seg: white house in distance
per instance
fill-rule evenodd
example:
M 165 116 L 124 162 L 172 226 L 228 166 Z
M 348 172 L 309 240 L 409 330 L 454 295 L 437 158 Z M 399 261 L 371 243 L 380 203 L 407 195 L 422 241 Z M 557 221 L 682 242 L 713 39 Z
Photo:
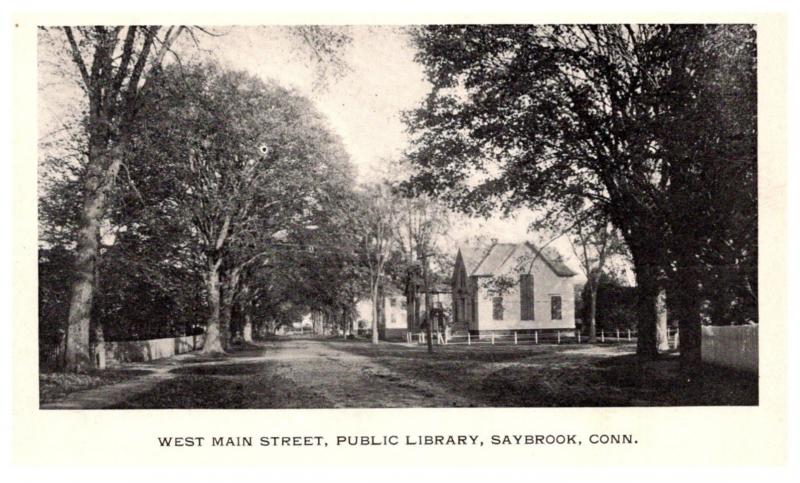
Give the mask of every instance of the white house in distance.
M 406 296 L 396 286 L 388 284 L 384 291 L 384 317 L 379 322 L 379 339 L 390 341 L 405 341 L 408 333 L 417 333 L 423 330 L 420 325 L 425 316 L 426 308 L 424 291 L 418 293 L 417 321 L 416 325 L 408 319 L 415 319 L 409 316 Z M 372 317 L 372 302 L 368 296 L 364 296 L 356 303 L 357 317 L 354 329 L 360 334 L 370 330 Z M 449 285 L 442 284 L 431 287 L 431 309 L 445 309 L 451 307 L 450 290 Z M 439 324 L 445 324 L 447 320 L 434 318 L 434 330 L 444 330 Z
M 541 250 L 530 242 L 518 243 L 498 243 L 494 239 L 489 246 L 477 249 L 464 247 L 458 249 L 452 280 L 452 289 L 454 328 L 456 332 L 468 331 L 475 334 L 494 331 L 527 331 L 575 328 L 574 297 L 574 287 L 577 273 L 567 267 L 554 249 Z M 499 284 L 486 283 L 503 279 L 506 283 L 502 290 L 497 290 Z
M 405 296 L 395 287 L 390 285 L 383 290 L 385 295 L 384 302 L 385 326 L 379 322 L 379 335 L 382 340 L 405 340 L 407 329 L 407 306 Z M 370 298 L 365 296 L 357 302 L 356 307 L 357 314 L 355 331 L 356 330 L 360 333 L 371 330 L 372 310 L 372 302 Z

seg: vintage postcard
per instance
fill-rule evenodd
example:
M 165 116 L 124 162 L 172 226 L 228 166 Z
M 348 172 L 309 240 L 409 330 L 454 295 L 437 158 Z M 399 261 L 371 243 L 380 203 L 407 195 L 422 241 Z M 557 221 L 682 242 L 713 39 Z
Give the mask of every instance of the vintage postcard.
M 785 265 L 786 27 L 783 17 L 766 15 L 550 17 L 533 15 L 424 17 L 184 16 L 18 15 L 14 49 L 15 183 L 14 458 L 23 465 L 89 464 L 101 453 L 106 465 L 135 454 L 140 464 L 370 464 L 549 465 L 781 465 L 787 461 Z

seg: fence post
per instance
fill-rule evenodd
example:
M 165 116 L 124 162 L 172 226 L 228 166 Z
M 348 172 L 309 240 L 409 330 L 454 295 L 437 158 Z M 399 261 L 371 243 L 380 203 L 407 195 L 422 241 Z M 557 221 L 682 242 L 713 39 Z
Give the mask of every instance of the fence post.
M 467 339 L 468 345 L 471 345 L 471 336 L 469 332 L 467 332 Z
M 617 342 L 619 342 L 620 337 L 619 330 L 620 329 L 616 329 L 616 334 Z
M 577 333 L 577 341 L 580 345 L 581 341 L 581 336 L 580 331 L 575 332 Z
M 517 337 L 517 333 L 515 330 L 514 335 L 514 344 L 517 345 L 518 341 Z
M 535 340 L 535 344 L 538 344 L 538 331 L 536 331 L 534 332 Z
M 627 337 L 628 341 L 631 341 L 631 330 L 629 329 L 627 329 Z
M 561 339 L 560 335 L 560 331 L 557 331 L 557 343 L 560 344 L 560 339 Z
M 491 344 L 494 345 L 495 341 L 495 335 L 493 331 L 491 334 Z
M 604 342 L 604 332 L 605 331 L 601 330 L 601 342 Z

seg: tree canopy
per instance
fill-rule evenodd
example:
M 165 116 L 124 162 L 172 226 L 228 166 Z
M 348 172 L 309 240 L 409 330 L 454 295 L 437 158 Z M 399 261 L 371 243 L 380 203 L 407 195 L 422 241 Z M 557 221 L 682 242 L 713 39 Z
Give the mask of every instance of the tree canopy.
M 468 213 L 486 214 L 497 207 L 508 212 L 522 206 L 536 209 L 555 220 L 569 207 L 586 206 L 588 216 L 606 215 L 621 232 L 633 257 L 640 295 L 640 354 L 655 353 L 653 298 L 667 279 L 675 291 L 693 294 L 682 301 L 699 299 L 699 284 L 678 283 L 680 266 L 696 265 L 700 255 L 716 245 L 734 245 L 727 259 L 705 260 L 706 274 L 726 265 L 752 266 L 754 245 L 749 242 L 755 223 L 755 32 L 747 25 L 458 25 L 418 27 L 411 33 L 433 88 L 421 107 L 406 116 L 415 138 L 410 155 L 419 169 L 409 184 L 417 190 L 448 200 L 452 206 Z M 699 336 L 699 325 L 690 308 L 683 318 L 689 322 L 682 352 L 697 357 L 693 335 Z M 722 226 L 746 228 L 746 236 L 735 236 Z M 713 181 L 725 173 L 736 172 L 737 178 Z M 739 189 L 749 195 L 741 199 L 732 193 Z

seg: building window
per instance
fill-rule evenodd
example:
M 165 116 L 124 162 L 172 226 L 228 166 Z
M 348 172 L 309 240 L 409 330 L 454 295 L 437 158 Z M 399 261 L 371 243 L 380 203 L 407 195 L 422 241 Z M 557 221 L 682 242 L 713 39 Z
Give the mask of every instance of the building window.
M 396 305 L 396 300 L 393 296 L 392 298 L 389 298 L 390 305 L 391 307 L 395 307 Z
M 561 296 L 551 296 L 551 320 L 562 320 L 561 301 Z
M 493 320 L 503 320 L 503 297 L 493 297 Z
M 530 274 L 522 274 L 520 277 L 520 306 L 521 320 L 534 320 L 534 289 L 533 276 Z

